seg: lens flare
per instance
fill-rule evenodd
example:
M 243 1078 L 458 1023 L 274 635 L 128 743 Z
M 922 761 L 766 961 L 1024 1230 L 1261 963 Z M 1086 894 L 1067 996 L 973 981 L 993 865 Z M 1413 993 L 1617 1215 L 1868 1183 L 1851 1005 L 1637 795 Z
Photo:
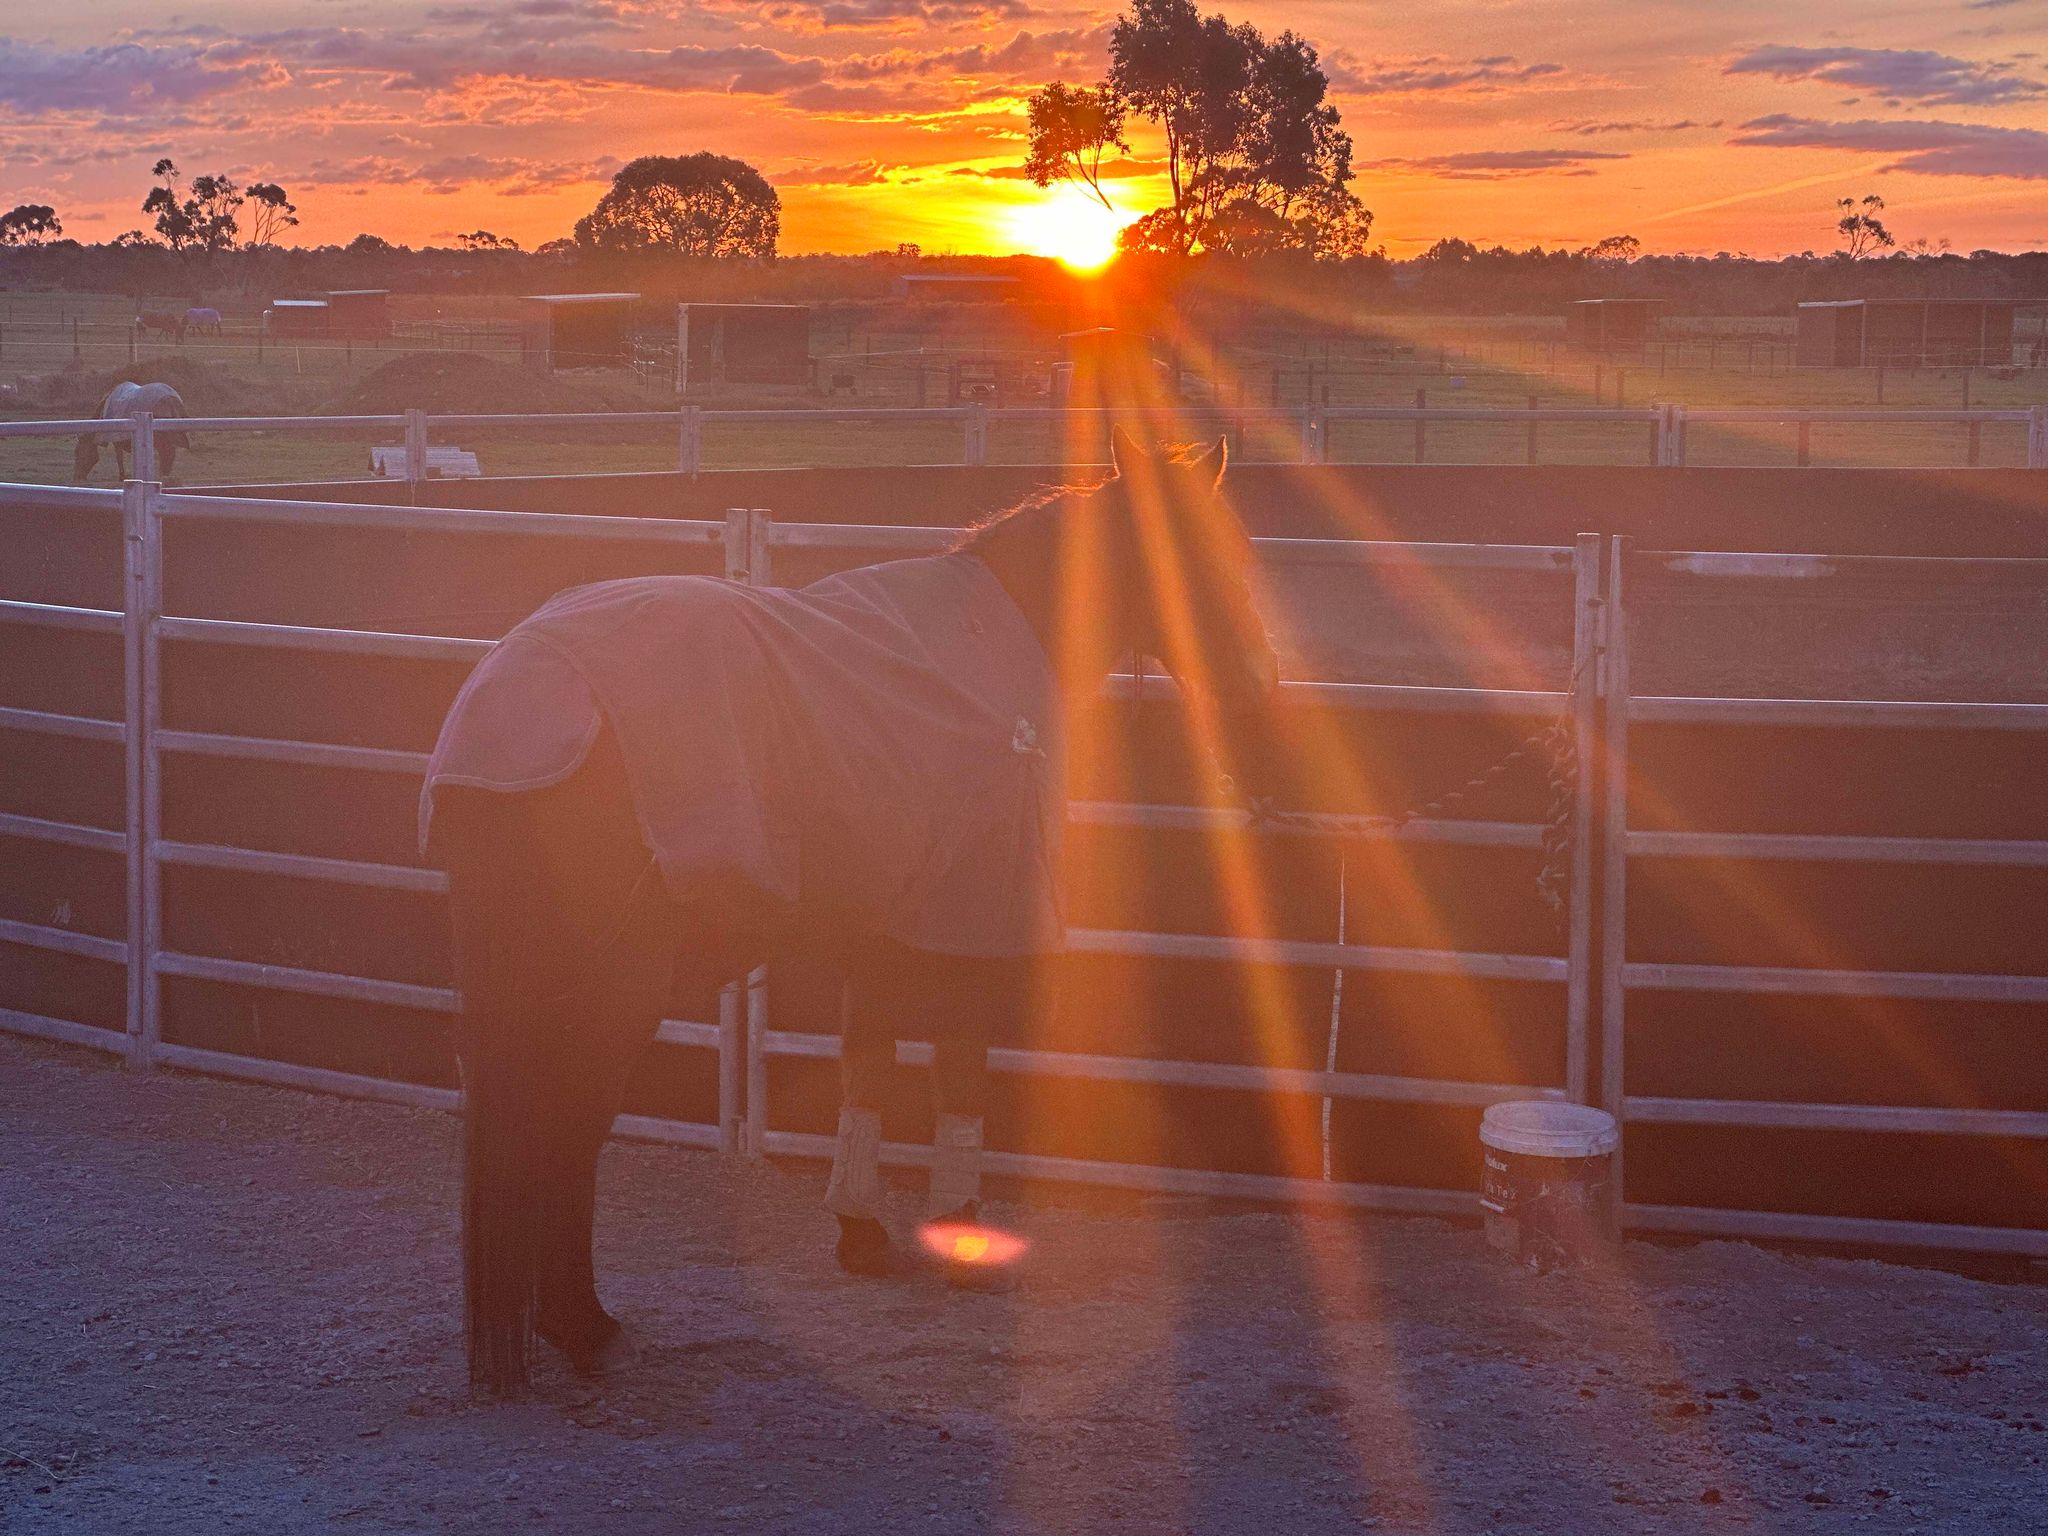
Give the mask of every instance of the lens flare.
M 951 1223 L 937 1223 L 924 1226 L 919 1232 L 920 1243 L 935 1257 L 948 1263 L 980 1267 L 997 1267 L 1015 1262 L 1029 1247 L 1025 1240 L 993 1228 Z

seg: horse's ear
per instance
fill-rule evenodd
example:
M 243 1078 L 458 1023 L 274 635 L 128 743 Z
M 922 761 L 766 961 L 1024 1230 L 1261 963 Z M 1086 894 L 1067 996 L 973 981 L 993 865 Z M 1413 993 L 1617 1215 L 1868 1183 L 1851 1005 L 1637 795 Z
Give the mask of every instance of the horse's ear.
M 1207 478 L 1213 487 L 1219 486 L 1227 466 L 1229 454 L 1227 435 L 1218 438 L 1214 445 L 1199 455 L 1187 460 L 1184 467 L 1190 474 Z
M 1112 426 L 1111 443 L 1112 463 L 1120 475 L 1128 467 L 1147 462 L 1150 457 L 1123 424 L 1119 423 Z

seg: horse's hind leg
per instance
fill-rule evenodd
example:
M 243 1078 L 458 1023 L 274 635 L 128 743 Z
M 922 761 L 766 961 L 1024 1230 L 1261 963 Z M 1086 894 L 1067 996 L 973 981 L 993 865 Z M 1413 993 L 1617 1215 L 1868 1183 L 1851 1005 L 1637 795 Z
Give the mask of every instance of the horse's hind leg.
M 449 788 L 437 813 L 437 837 L 447 852 L 461 1006 L 458 1035 L 465 1094 L 464 1247 L 465 1305 L 472 1375 L 476 1385 L 501 1394 L 516 1392 L 527 1380 L 531 1338 L 538 1332 L 582 1359 L 600 1349 L 617 1330 L 596 1301 L 589 1254 L 596 1164 L 630 1064 L 653 1035 L 668 988 L 674 953 L 674 920 L 640 836 L 608 733 L 576 775 L 549 789 L 517 794 Z

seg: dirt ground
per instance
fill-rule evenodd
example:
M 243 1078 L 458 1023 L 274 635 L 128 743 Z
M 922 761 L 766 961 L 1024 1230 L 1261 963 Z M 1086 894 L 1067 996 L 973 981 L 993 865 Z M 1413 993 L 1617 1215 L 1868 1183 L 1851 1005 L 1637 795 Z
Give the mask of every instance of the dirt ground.
M 815 1166 L 745 1167 L 681 1149 L 615 1144 L 604 1171 L 600 1272 L 638 1338 L 637 1353 L 603 1383 L 545 1373 L 536 1402 L 474 1408 L 465 1398 L 454 1318 L 455 1141 L 448 1117 L 170 1074 L 144 1078 L 80 1053 L 0 1037 L 0 1531 L 13 1532 L 1128 1532 L 1133 1533 L 1834 1531 L 2022 1532 L 2048 1520 L 2048 1287 L 1718 1243 L 1679 1248 L 1636 1243 L 1600 1274 L 1535 1278 L 1497 1261 L 1473 1228 L 1427 1220 L 1300 1216 L 1179 1201 L 1039 1201 L 996 1210 L 1035 1242 L 1023 1289 L 1004 1297 L 850 1280 L 831 1266 Z

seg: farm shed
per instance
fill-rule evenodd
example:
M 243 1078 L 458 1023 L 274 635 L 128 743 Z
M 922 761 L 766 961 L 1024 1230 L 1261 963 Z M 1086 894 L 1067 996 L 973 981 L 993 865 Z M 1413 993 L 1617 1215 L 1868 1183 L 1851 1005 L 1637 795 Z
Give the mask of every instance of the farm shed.
M 1795 361 L 1799 366 L 1854 367 L 1877 365 L 1944 367 L 2006 366 L 2013 362 L 2015 316 L 2020 304 L 2010 300 L 1923 299 L 1915 300 L 1848 300 L 1802 302 L 1798 307 Z
M 637 293 L 580 293 L 529 296 L 525 301 L 535 321 L 531 355 L 544 366 L 553 369 L 624 366 L 630 361 L 634 311 L 642 296 Z
M 1014 302 L 1020 298 L 1022 285 L 1016 277 L 990 274 L 903 274 L 893 284 L 893 297 L 913 302 L 985 303 Z
M 302 339 L 329 336 L 332 322 L 331 307 L 327 299 L 277 299 L 266 310 L 263 319 L 267 334 L 280 339 Z
M 725 385 L 803 386 L 811 382 L 810 311 L 806 305 L 691 303 L 678 306 L 676 387 L 679 393 L 694 387 Z
M 1599 351 L 1637 349 L 1656 334 L 1656 307 L 1662 301 L 1651 299 L 1600 298 L 1577 301 L 1565 307 L 1565 327 L 1568 344 L 1582 350 Z
M 381 289 L 329 291 L 326 296 L 328 308 L 327 334 L 334 336 L 361 339 L 382 339 L 391 333 L 388 305 L 389 290 Z

